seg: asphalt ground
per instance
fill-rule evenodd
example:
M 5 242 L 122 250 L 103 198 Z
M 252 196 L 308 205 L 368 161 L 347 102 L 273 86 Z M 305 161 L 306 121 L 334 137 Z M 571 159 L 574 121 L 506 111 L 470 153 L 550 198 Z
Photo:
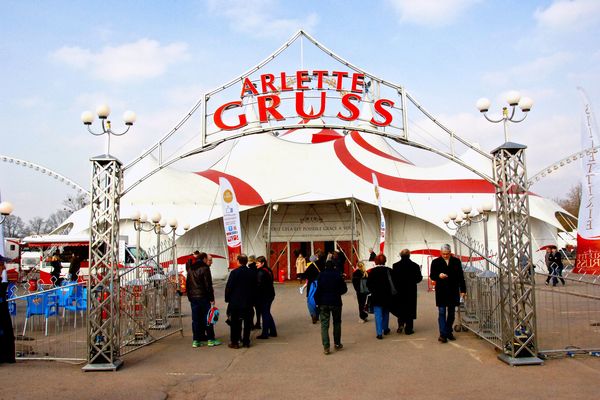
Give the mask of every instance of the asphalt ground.
M 342 350 L 324 356 L 320 336 L 320 326 L 311 324 L 306 308 L 305 297 L 299 294 L 297 283 L 276 285 L 277 296 L 272 311 L 278 328 L 278 337 L 265 340 L 253 340 L 250 348 L 235 350 L 226 347 L 229 335 L 228 327 L 222 320 L 216 325 L 216 334 L 225 344 L 211 348 L 192 348 L 189 303 L 184 298 L 184 337 L 178 333 L 123 357 L 124 365 L 118 372 L 81 372 L 81 366 L 58 362 L 24 361 L 12 365 L 0 364 L 0 399 L 312 399 L 546 399 L 600 399 L 600 358 L 589 357 L 548 360 L 541 366 L 510 367 L 497 359 L 497 353 L 491 345 L 468 332 L 456 334 L 457 341 L 442 344 L 437 341 L 438 336 L 434 295 L 427 292 L 424 282 L 419 287 L 418 315 L 414 335 L 396 334 L 396 318 L 391 318 L 392 333 L 381 340 L 376 340 L 373 317 L 366 324 L 359 324 L 355 294 L 350 284 L 348 294 L 343 295 Z M 217 304 L 224 310 L 223 283 L 216 286 Z

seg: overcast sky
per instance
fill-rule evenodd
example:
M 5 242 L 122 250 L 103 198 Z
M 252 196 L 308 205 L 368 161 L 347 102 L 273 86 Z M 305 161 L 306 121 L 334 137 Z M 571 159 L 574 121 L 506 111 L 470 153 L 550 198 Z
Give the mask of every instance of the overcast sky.
M 600 0 L 550 1 L 416 0 L 351 1 L 283 1 L 269 0 L 148 2 L 144 1 L 31 2 L 1 1 L 2 19 L 0 26 L 0 89 L 0 154 L 28 160 L 55 170 L 87 188 L 89 184 L 89 157 L 105 152 L 105 141 L 87 133 L 80 121 L 80 113 L 106 101 L 112 107 L 117 130 L 121 113 L 131 108 L 138 113 L 138 123 L 125 137 L 114 139 L 113 154 L 127 162 L 170 130 L 206 91 L 242 73 L 266 57 L 301 28 L 346 59 L 376 75 L 402 85 L 434 115 L 465 138 L 479 142 L 487 152 L 503 142 L 502 127 L 485 122 L 473 105 L 480 96 L 489 97 L 498 110 L 505 92 L 515 89 L 535 100 L 534 108 L 525 122 L 511 127 L 511 140 L 527 144 L 530 176 L 549 164 L 580 149 L 582 103 L 575 87 L 583 86 L 588 93 L 596 113 L 600 98 Z M 45 217 L 60 207 L 61 200 L 76 193 L 62 183 L 28 169 L 0 162 L 0 190 L 3 199 L 14 203 L 15 213 L 26 221 L 35 216 Z M 564 169 L 534 186 L 533 190 L 547 197 L 562 197 L 581 175 L 578 165 Z M 187 134 L 192 142 L 200 129 L 199 121 L 190 121 Z

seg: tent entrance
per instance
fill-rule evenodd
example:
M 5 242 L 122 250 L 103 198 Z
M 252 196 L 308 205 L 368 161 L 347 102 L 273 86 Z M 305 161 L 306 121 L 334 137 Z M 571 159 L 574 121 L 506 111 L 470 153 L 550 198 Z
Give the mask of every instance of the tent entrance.
M 319 241 L 285 242 L 271 242 L 269 265 L 273 272 L 275 281 L 297 280 L 296 266 L 296 262 L 299 255 L 302 254 L 308 264 L 309 258 L 316 250 L 320 250 L 326 253 L 336 251 L 340 252 L 340 256 L 344 259 L 344 265 L 343 269 L 347 279 L 351 277 L 353 267 L 358 261 L 358 251 L 359 241 L 355 239 L 353 247 L 351 245 L 352 241 L 348 240 L 324 240 Z

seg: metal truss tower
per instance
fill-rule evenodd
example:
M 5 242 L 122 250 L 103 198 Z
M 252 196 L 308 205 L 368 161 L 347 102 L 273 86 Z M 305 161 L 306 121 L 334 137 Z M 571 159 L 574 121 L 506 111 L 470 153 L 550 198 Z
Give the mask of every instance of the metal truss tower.
M 120 195 L 122 191 L 123 179 L 122 162 L 109 155 L 103 155 L 91 159 L 92 167 L 91 215 L 90 232 L 89 277 L 87 288 L 87 297 L 89 314 L 87 326 L 88 340 L 88 359 L 87 365 L 83 367 L 83 371 L 116 370 L 121 366 L 120 351 L 119 301 L 120 289 L 118 270 L 119 221 Z
M 533 274 L 529 273 L 530 268 L 522 268 L 521 261 L 526 260 L 528 264 L 532 259 L 532 242 L 531 238 L 527 173 L 525 159 L 526 146 L 508 142 L 492 151 L 493 158 L 494 178 L 499 184 L 496 188 L 497 226 L 500 275 L 502 291 L 501 300 L 503 353 L 498 356 L 503 361 L 511 365 L 541 364 L 542 360 L 537 357 L 538 346 L 537 341 L 535 297 L 535 283 Z

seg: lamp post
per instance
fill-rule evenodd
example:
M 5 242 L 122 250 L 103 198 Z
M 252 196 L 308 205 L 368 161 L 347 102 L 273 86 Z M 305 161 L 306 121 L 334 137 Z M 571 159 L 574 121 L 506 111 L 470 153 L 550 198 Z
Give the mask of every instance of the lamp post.
M 471 206 L 466 206 L 461 209 L 461 213 L 450 213 L 444 220 L 444 222 L 449 229 L 456 230 L 460 229 L 461 227 L 470 225 L 473 223 L 483 223 L 484 243 L 484 250 L 486 270 L 489 270 L 489 265 L 488 236 L 487 223 L 493 207 L 492 203 L 486 202 L 481 205 L 474 211 Z
M 508 133 L 507 126 L 508 122 L 518 123 L 524 121 L 533 105 L 533 100 L 528 97 L 521 97 L 520 93 L 516 91 L 511 91 L 507 93 L 506 98 L 509 107 L 502 107 L 502 117 L 498 119 L 492 119 L 487 114 L 491 104 L 490 100 L 486 98 L 481 98 L 477 101 L 476 105 L 479 110 L 488 121 L 494 123 L 503 123 L 505 142 L 508 142 Z M 522 118 L 516 118 L 516 107 L 518 106 L 522 113 Z
M 87 330 L 88 338 L 88 351 L 87 364 L 81 369 L 88 371 L 116 370 L 121 366 L 120 349 L 121 344 L 119 315 L 120 295 L 120 280 L 117 272 L 119 248 L 119 213 L 123 176 L 122 163 L 110 154 L 110 135 L 121 136 L 127 133 L 136 120 L 135 113 L 129 111 L 124 114 L 126 129 L 122 132 L 113 131 L 109 120 L 110 108 L 103 104 L 95 110 L 101 122 L 101 132 L 95 132 L 90 128 L 95 118 L 93 113 L 89 111 L 82 113 L 81 120 L 91 134 L 95 136 L 107 135 L 106 154 L 91 158 L 92 166 L 92 174 L 89 271 L 87 303 L 89 311 Z
M 181 308 L 181 297 L 176 295 L 177 293 L 181 293 L 181 283 L 179 277 L 178 265 L 177 261 L 176 242 L 177 237 L 183 236 L 190 228 L 189 224 L 185 224 L 183 227 L 184 233 L 180 234 L 177 233 L 178 223 L 176 219 L 171 219 L 169 222 L 170 231 L 163 231 L 167 235 L 172 234 L 172 270 L 170 274 L 175 280 L 175 285 L 170 285 L 169 288 L 173 288 L 176 290 L 170 290 L 169 295 L 170 303 L 168 317 L 182 317 Z
M 84 111 L 81 115 L 82 122 L 87 126 L 88 130 L 92 135 L 97 136 L 107 135 L 107 148 L 106 155 L 110 154 L 110 135 L 118 136 L 122 136 L 127 133 L 136 120 L 137 117 L 134 111 L 126 111 L 123 115 L 123 120 L 127 128 L 122 132 L 118 133 L 112 130 L 111 122 L 108 118 L 111 112 L 110 107 L 104 104 L 97 107 L 96 111 L 97 115 L 101 122 L 101 127 L 102 131 L 97 133 L 92 130 L 91 126 L 94 120 L 94 114 L 90 111 Z
M 535 293 L 535 282 L 526 269 L 520 268 L 519 258 L 524 257 L 531 260 L 532 254 L 532 245 L 529 206 L 529 183 L 527 177 L 525 154 L 526 145 L 508 142 L 507 122 L 519 123 L 524 120 L 533 106 L 533 101 L 526 97 L 521 98 L 518 92 L 510 91 L 507 96 L 508 107 L 503 107 L 501 119 L 493 119 L 487 116 L 491 101 L 484 99 L 479 99 L 476 106 L 488 121 L 495 123 L 503 123 L 505 143 L 492 151 L 495 188 L 498 258 L 501 294 L 501 317 L 503 352 L 498 358 L 511 365 L 542 364 L 541 359 L 537 355 L 538 350 L 536 320 Z M 516 117 L 517 105 L 523 114 L 521 118 Z
M 0 203 L 0 225 L 4 223 L 6 219 L 14 210 L 13 204 L 7 201 L 5 201 Z

